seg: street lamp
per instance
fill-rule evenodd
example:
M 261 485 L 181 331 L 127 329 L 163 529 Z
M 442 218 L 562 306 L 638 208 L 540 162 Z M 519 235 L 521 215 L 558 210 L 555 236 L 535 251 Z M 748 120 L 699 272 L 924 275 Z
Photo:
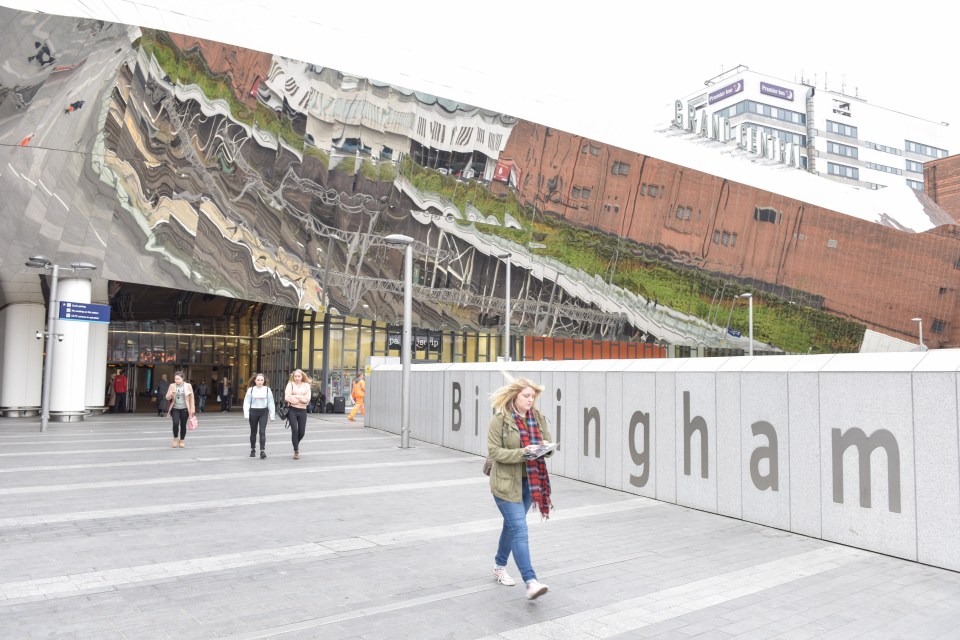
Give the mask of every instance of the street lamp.
M 748 299 L 748 315 L 749 337 L 749 355 L 753 357 L 753 316 L 752 293 L 741 293 L 738 297 Z
M 401 350 L 402 371 L 401 424 L 401 441 L 400 448 L 409 448 L 410 424 L 410 382 L 412 331 L 411 327 L 412 305 L 412 248 L 413 238 L 402 234 L 390 234 L 383 239 L 388 243 L 397 246 L 403 246 L 405 250 L 404 263 L 404 313 Z
M 504 360 L 509 362 L 511 359 L 511 354 L 512 350 L 510 340 L 510 324 L 511 272 L 511 258 L 512 254 L 509 252 L 504 252 L 494 256 L 498 258 L 505 259 L 506 265 L 505 300 L 505 326 L 504 345 L 503 349 L 504 355 Z
M 923 340 L 923 329 L 922 318 L 918 317 L 914 317 L 916 318 L 912 318 L 912 321 L 918 323 L 919 335 L 919 349 L 921 352 L 925 350 L 925 346 Z
M 68 266 L 57 265 L 50 259 L 42 255 L 37 255 L 29 258 L 25 265 L 31 268 L 40 268 L 51 272 L 49 299 L 47 307 L 47 330 L 41 334 L 47 338 L 45 353 L 41 399 L 41 432 L 46 432 L 49 419 L 49 415 L 53 354 L 53 338 L 56 337 L 61 343 L 64 335 L 55 333 L 55 325 L 58 304 L 57 297 L 58 278 L 60 269 L 72 271 L 91 270 L 96 269 L 95 265 L 85 262 L 73 262 Z M 36 338 L 42 338 L 39 331 Z

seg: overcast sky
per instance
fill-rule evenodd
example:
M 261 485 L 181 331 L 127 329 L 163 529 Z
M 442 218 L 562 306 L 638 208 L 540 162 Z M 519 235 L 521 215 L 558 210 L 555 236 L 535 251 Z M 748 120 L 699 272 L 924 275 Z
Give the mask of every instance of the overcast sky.
M 699 89 L 705 80 L 741 63 L 758 72 L 788 80 L 801 80 L 863 98 L 874 104 L 938 122 L 950 122 L 950 139 L 940 145 L 957 154 L 960 137 L 960 84 L 955 79 L 956 24 L 946 2 L 917 1 L 903 5 L 812 0 L 790 3 L 750 0 L 731 2 L 662 2 L 595 0 L 577 3 L 537 0 L 462 2 L 443 0 L 332 2 L 281 0 L 166 0 L 162 3 L 121 0 L 0 0 L 1 5 L 74 15 L 89 15 L 89 11 L 115 21 L 187 32 L 284 55 L 494 109 L 623 146 L 634 148 L 654 125 L 669 121 L 672 101 Z

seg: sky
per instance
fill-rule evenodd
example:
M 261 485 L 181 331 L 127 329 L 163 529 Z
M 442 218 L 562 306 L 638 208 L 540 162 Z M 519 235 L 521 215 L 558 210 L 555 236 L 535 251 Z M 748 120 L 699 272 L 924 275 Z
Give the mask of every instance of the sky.
M 662 2 L 600 0 L 578 3 L 535 0 L 459 4 L 448 0 L 325 2 L 294 0 L 147 0 L 0 0 L 0 5 L 70 15 L 90 15 L 125 23 L 185 32 L 322 65 L 506 113 L 638 151 L 652 128 L 670 120 L 673 100 L 695 92 L 709 78 L 740 65 L 785 80 L 799 80 L 863 98 L 874 104 L 938 122 L 951 122 L 949 139 L 940 145 L 960 153 L 960 83 L 950 81 L 957 37 L 947 2 L 921 0 L 887 9 L 873 2 L 809 0 L 786 5 L 765 0 Z M 792 5 L 793 17 L 783 10 Z

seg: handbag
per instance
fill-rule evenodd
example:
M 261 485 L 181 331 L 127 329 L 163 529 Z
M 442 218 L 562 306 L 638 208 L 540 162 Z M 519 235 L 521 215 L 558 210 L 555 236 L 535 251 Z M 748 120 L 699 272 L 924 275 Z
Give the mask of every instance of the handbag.
M 196 415 L 191 415 L 188 420 L 187 425 L 188 430 L 195 430 L 198 425 L 198 420 Z
M 285 401 L 281 400 L 276 403 L 276 413 L 279 418 L 286 420 L 289 414 L 289 407 Z
M 483 472 L 485 476 L 490 476 L 492 469 L 493 459 L 489 456 L 485 458 L 483 465 Z

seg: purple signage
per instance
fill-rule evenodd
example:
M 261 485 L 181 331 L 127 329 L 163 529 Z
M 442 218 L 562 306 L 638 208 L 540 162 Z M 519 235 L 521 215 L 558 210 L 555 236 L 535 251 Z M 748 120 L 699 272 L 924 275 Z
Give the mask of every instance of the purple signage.
M 708 97 L 708 104 L 713 104 L 726 98 L 736 94 L 743 90 L 743 81 L 740 80 L 710 93 Z
M 760 82 L 760 93 L 783 99 L 793 101 L 794 99 L 794 90 L 763 82 Z

